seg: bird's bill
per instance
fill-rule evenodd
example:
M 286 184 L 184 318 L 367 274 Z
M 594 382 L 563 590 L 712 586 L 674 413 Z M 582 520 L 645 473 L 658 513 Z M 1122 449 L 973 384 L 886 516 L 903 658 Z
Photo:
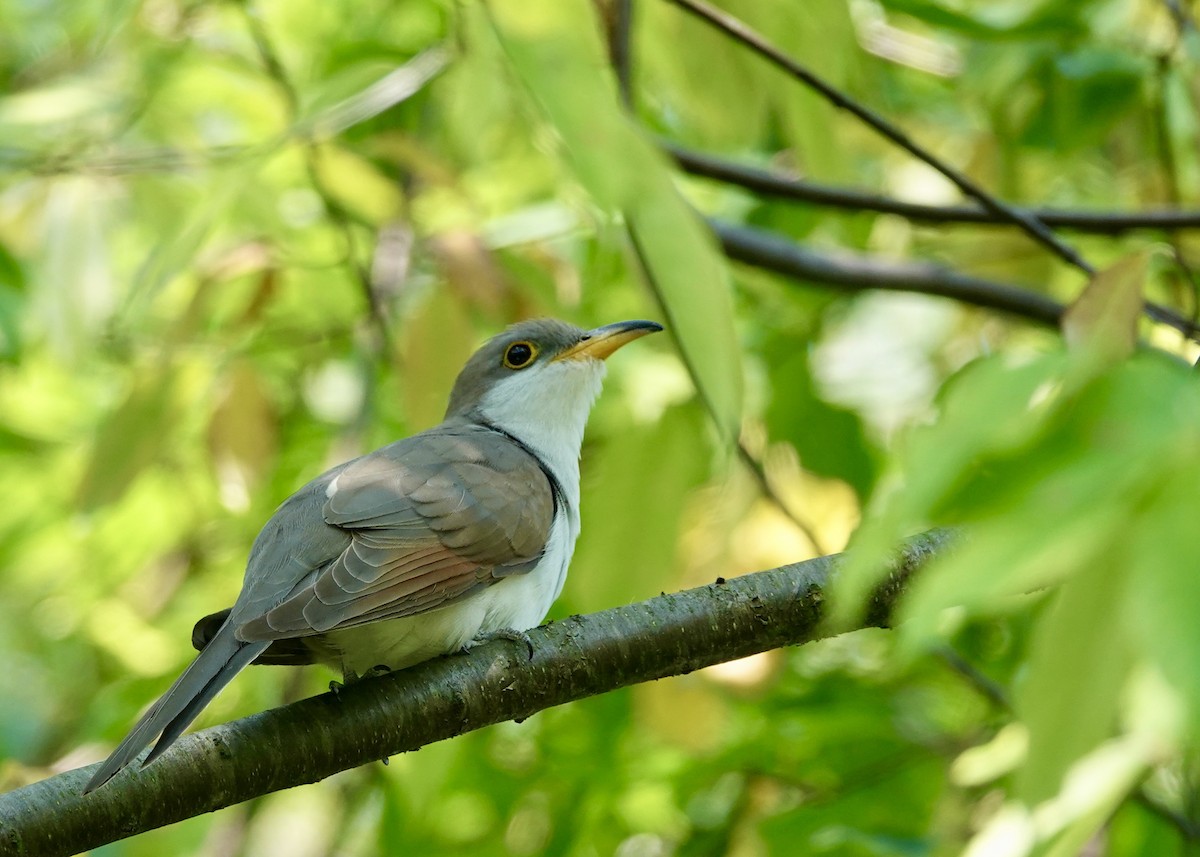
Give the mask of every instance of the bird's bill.
M 663 326 L 657 322 L 642 320 L 633 320 L 613 323 L 588 331 L 580 341 L 556 356 L 554 360 L 581 359 L 586 358 L 603 360 L 627 343 L 646 335 L 663 330 Z

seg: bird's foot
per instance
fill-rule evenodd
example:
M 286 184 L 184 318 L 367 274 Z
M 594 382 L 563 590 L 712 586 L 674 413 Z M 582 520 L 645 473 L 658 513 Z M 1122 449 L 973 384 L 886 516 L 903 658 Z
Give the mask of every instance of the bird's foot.
M 529 660 L 532 661 L 534 656 L 534 647 L 533 642 L 527 632 L 508 628 L 503 628 L 481 633 L 462 647 L 464 654 L 479 645 L 496 640 L 506 640 L 511 642 L 523 644 L 527 651 Z
M 365 679 L 375 678 L 386 674 L 392 671 L 390 667 L 386 665 L 381 664 L 370 668 L 361 675 L 357 674 L 351 670 L 343 670 L 343 680 L 340 682 L 333 680 L 329 682 L 329 691 L 336 695 L 344 689 Z

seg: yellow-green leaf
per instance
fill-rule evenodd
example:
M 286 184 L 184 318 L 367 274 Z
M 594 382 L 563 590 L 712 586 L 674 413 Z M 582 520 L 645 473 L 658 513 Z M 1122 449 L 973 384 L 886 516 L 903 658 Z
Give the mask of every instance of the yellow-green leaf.
M 1140 251 L 1129 255 L 1097 274 L 1067 310 L 1062 320 L 1062 331 L 1070 349 L 1089 356 L 1089 360 L 1105 365 L 1117 362 L 1133 353 L 1137 339 L 1137 321 L 1143 306 L 1143 289 L 1147 273 L 1148 252 Z

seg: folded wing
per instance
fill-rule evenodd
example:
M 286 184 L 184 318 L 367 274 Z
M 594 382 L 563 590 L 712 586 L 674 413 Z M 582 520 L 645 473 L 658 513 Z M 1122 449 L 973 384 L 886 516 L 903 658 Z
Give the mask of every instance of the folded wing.
M 555 503 L 552 481 L 532 454 L 503 435 L 478 426 L 461 426 L 426 433 L 384 448 L 347 466 L 330 485 L 322 511 L 324 522 L 348 535 L 342 551 L 309 574 L 282 600 L 259 615 L 236 622 L 238 640 L 260 642 L 313 635 L 376 621 L 414 615 L 440 607 L 511 575 L 530 571 L 541 557 L 551 528 Z

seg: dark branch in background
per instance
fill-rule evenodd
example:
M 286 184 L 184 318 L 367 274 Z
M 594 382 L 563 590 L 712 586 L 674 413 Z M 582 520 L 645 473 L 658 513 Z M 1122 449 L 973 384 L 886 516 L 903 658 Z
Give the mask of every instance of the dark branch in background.
M 963 274 L 932 263 L 879 260 L 846 252 L 816 252 L 774 233 L 755 228 L 734 225 L 710 218 L 708 222 L 729 258 L 794 278 L 842 287 L 851 291 L 871 289 L 922 293 L 949 298 L 965 303 L 1006 312 L 1048 325 L 1058 326 L 1066 306 L 1042 294 L 1012 285 Z M 1147 316 L 1192 337 L 1198 331 L 1194 324 L 1171 310 L 1151 302 L 1145 302 L 1144 311 Z
M 714 156 L 689 150 L 669 142 L 662 142 L 662 147 L 687 173 L 742 187 L 762 195 L 832 207 L 892 214 L 914 221 L 942 224 L 975 224 L 989 226 L 1013 226 L 1012 221 L 973 205 L 938 206 L 907 202 L 884 196 L 780 175 L 765 169 L 739 164 Z M 1118 235 L 1141 228 L 1166 232 L 1200 228 L 1200 211 L 1164 210 L 1143 212 L 1085 211 L 1050 208 L 1027 209 L 1030 214 L 1049 226 L 1096 234 Z
M 1039 293 L 959 273 L 931 263 L 878 260 L 847 253 L 818 253 L 771 232 L 710 219 L 708 222 L 729 258 L 787 276 L 858 291 L 870 289 L 913 292 L 951 298 L 964 303 L 999 310 L 1047 325 L 1057 326 L 1065 310 L 1063 305 Z
M 1014 710 L 1006 689 L 977 668 L 947 643 L 935 648 L 935 652 L 951 670 L 964 679 L 974 690 L 994 707 L 1008 714 L 1013 714 Z
M 841 560 L 835 555 L 740 577 L 587 616 L 575 616 L 530 632 L 536 654 L 528 661 L 523 644 L 491 643 L 465 656 L 448 657 L 253 716 L 183 738 L 147 770 L 124 772 L 102 789 L 84 798 L 79 794 L 95 765 L 79 769 L 0 795 L 0 850 L 29 857 L 68 855 L 282 789 L 320 780 L 338 772 L 506 720 L 523 720 L 544 709 L 637 683 L 681 674 L 767 650 L 819 639 L 825 589 Z M 949 531 L 934 531 L 913 539 L 896 554 L 883 584 L 872 595 L 862 627 L 887 626 L 896 600 L 913 573 L 952 542 Z
M 884 137 L 935 169 L 957 186 L 963 193 L 975 199 L 986 209 L 1017 226 L 1057 255 L 1091 277 L 1096 270 L 1072 248 L 1056 236 L 1046 225 L 1030 212 L 1011 206 L 990 194 L 949 164 L 917 144 L 892 123 L 852 99 L 806 69 L 743 22 L 702 0 L 669 0 L 703 21 L 733 37 L 810 87 L 839 109 L 846 110 Z

